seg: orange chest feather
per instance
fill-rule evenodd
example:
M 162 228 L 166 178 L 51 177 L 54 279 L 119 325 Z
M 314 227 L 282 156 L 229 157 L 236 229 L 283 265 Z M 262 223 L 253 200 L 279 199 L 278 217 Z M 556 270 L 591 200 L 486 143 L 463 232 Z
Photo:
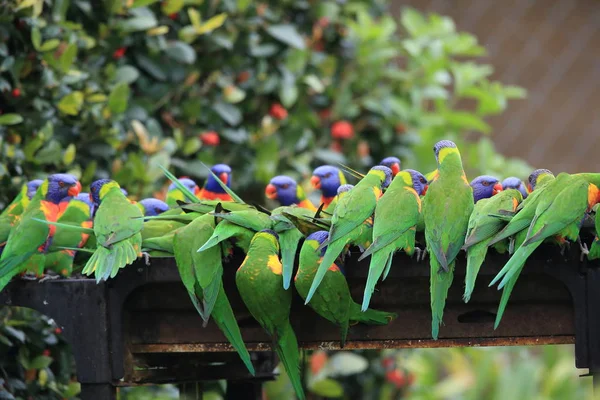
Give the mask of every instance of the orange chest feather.
M 515 198 L 513 198 L 513 211 L 517 211 L 516 210 L 519 205 L 519 201 Z
M 304 208 L 311 210 L 316 211 L 316 207 L 307 199 L 304 199 L 298 203 L 298 206 Z
M 324 207 L 328 207 L 331 203 L 335 197 L 328 197 L 322 196 L 321 199 L 321 204 L 325 205 L 324 206 Z
M 225 193 L 218 193 L 209 191 L 203 188 L 200 192 L 197 197 L 202 200 L 216 200 L 231 201 L 233 200 L 229 194 Z
M 594 205 L 600 201 L 599 194 L 600 196 L 600 191 L 597 186 L 593 184 L 589 184 L 588 189 L 588 206 L 590 210 Z
M 52 222 L 56 222 L 60 215 L 60 211 L 61 207 L 58 205 L 48 201 L 42 200 L 40 204 L 40 209 L 43 213 L 46 220 Z M 53 236 L 56 230 L 56 225 L 48 225 L 49 231 L 49 236 Z
M 383 192 L 382 191 L 379 187 L 373 187 L 373 191 L 376 199 L 378 200 L 382 195 Z

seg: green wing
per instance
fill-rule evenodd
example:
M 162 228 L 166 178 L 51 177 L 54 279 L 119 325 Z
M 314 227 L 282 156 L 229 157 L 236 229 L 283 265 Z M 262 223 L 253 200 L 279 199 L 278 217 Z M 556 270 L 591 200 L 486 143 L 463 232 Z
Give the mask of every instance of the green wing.
M 141 210 L 127 199 L 118 188 L 112 188 L 102 201 L 96 213 L 94 221 L 94 231 L 98 241 L 98 245 L 106 247 L 117 242 L 130 238 L 141 231 L 143 226 L 142 214 Z

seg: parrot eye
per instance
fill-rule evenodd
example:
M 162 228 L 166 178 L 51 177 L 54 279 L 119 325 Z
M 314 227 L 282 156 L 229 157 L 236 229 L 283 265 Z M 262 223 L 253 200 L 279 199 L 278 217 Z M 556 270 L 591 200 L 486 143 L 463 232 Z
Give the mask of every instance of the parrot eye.
M 324 177 L 326 178 L 330 178 L 332 174 L 331 173 L 327 173 L 327 175 L 326 173 Z
M 487 181 L 482 181 L 482 185 L 484 186 L 488 186 L 491 184 Z
M 287 189 L 289 188 L 289 184 L 287 183 L 282 185 L 281 186 L 282 189 Z
M 61 188 L 65 187 L 65 185 L 66 185 L 64 181 L 59 181 L 58 184 Z
M 162 211 L 158 208 L 154 208 L 154 211 L 158 214 L 162 213 L 160 212 Z

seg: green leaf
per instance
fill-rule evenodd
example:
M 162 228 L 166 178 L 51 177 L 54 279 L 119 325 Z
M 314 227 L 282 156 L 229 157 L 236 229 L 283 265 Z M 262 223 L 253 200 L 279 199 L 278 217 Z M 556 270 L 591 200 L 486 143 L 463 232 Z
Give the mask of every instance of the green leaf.
M 6 334 L 12 337 L 22 343 L 24 343 L 26 339 L 26 337 L 25 333 L 21 330 L 19 330 L 9 326 L 4 326 L 3 330 L 5 334 Z
M 207 169 L 209 174 L 213 176 L 214 180 L 220 185 L 223 190 L 231 196 L 234 201 L 241 204 L 245 204 L 245 202 L 231 189 L 224 183 L 219 178 L 216 174 L 213 173 L 211 169 L 207 165 L 203 164 L 206 169 Z
M 188 139 L 182 147 L 182 152 L 184 155 L 189 156 L 196 153 L 202 147 L 202 143 L 201 142 L 198 138 L 194 137 L 189 139 Z
M 174 13 L 178 13 L 183 7 L 185 5 L 185 1 L 183 0 L 166 0 L 161 3 L 161 7 L 163 14 L 168 15 L 170 15 Z
M 288 44 L 288 45 L 297 49 L 305 49 L 305 41 L 303 37 L 297 30 L 295 26 L 291 24 L 281 24 L 279 25 L 272 25 L 266 28 L 267 33 L 279 41 Z
M 521 87 L 512 85 L 506 85 L 508 86 L 503 86 L 503 92 L 507 99 L 523 99 L 527 97 L 527 90 Z
M 41 369 L 46 368 L 51 364 L 53 360 L 51 357 L 41 355 L 36 357 L 31 361 L 29 365 L 30 369 Z
M 213 110 L 219 114 L 223 120 L 225 120 L 229 125 L 236 126 L 241 122 L 242 118 L 242 114 L 240 110 L 236 106 L 222 102 L 218 102 L 213 105 Z
M 123 83 L 130 84 L 136 81 L 139 77 L 139 73 L 138 69 L 132 66 L 128 65 L 123 65 L 116 70 L 115 75 L 115 81 L 118 83 Z
M 84 98 L 84 94 L 80 91 L 75 91 L 68 94 L 62 98 L 59 102 L 57 106 L 60 111 L 65 114 L 73 116 L 78 115 L 82 107 Z
M 160 81 L 165 81 L 167 78 L 166 72 L 162 68 L 161 66 L 157 64 L 154 60 L 144 55 L 138 54 L 137 53 L 136 58 L 138 67 L 145 71 L 154 78 Z
M 325 87 L 321 80 L 315 75 L 311 74 L 304 77 L 303 81 L 306 84 L 317 93 L 322 93 L 325 89 Z
M 59 45 L 61 40 L 57 39 L 49 39 L 48 41 L 44 42 L 41 46 L 39 50 L 42 52 L 45 52 L 50 51 L 56 49 Z
M 222 26 L 225 22 L 227 18 L 227 14 L 221 13 L 210 18 L 204 23 L 199 26 L 194 25 L 195 30 L 197 34 L 204 34 L 212 31 Z
M 109 96 L 108 101 L 108 106 L 111 112 L 119 114 L 125 112 L 127 108 L 128 100 L 130 92 L 130 89 L 127 83 L 122 82 L 114 87 Z
M 446 119 L 447 123 L 451 125 L 460 130 L 464 129 L 471 130 L 479 131 L 483 133 L 488 133 L 491 131 L 491 127 L 478 116 L 468 112 L 464 111 L 452 111 L 448 112 L 442 113 L 442 116 Z
M 67 147 L 63 155 L 63 163 L 66 167 L 72 164 L 75 158 L 76 152 L 76 148 L 75 144 L 71 143 L 67 146 Z
M 195 196 L 196 195 L 192 192 L 184 185 L 171 173 L 162 165 L 157 165 L 163 172 L 166 177 L 173 183 L 174 183 L 177 188 L 182 191 L 187 200 L 192 203 L 198 203 L 199 199 Z
M 335 380 L 327 378 L 316 382 L 310 387 L 310 391 L 319 396 L 331 398 L 338 398 L 342 397 L 344 392 L 341 384 Z
M 38 27 L 36 26 L 32 28 L 31 33 L 31 40 L 33 45 L 36 50 L 40 50 L 41 40 L 41 33 Z
M 71 43 L 73 44 L 68 45 L 67 49 L 63 52 L 59 59 L 58 64 L 60 69 L 63 73 L 67 73 L 77 56 L 78 49 L 76 43 Z
M 194 49 L 188 44 L 181 41 L 174 41 L 169 44 L 166 50 L 167 55 L 171 58 L 181 63 L 188 64 L 193 64 L 196 60 L 196 53 Z
M 116 25 L 117 29 L 118 29 L 125 33 L 144 31 L 156 27 L 158 23 L 155 16 L 152 14 L 146 14 L 144 15 L 131 18 L 124 20 L 119 21 Z
M 337 352 L 330 357 L 327 367 L 330 375 L 335 376 L 345 376 L 358 374 L 364 372 L 369 366 L 367 359 L 360 355 L 351 352 L 343 351 L 341 352 Z
M 61 161 L 62 151 L 60 144 L 57 140 L 52 139 L 40 150 L 36 154 L 33 160 L 36 164 L 52 164 L 57 165 Z
M 159 1 L 160 0 L 134 0 L 132 6 L 131 4 L 130 9 L 134 9 L 134 8 L 147 6 L 155 3 Z
M 15 125 L 20 123 L 23 121 L 23 117 L 21 115 L 13 113 L 8 113 L 10 114 L 6 114 L 0 115 L 0 125 L 5 125 L 3 126 L 10 125 Z

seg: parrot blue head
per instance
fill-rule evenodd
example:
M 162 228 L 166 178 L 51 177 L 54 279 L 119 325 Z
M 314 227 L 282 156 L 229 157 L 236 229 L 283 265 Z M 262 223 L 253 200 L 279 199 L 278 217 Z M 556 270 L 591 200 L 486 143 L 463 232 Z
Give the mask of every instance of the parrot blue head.
M 392 170 L 389 168 L 385 166 L 381 165 L 378 165 L 371 168 L 371 171 L 382 171 L 384 175 L 383 184 L 382 182 L 381 188 L 384 189 L 388 187 L 391 182 L 393 176 L 392 175 Z
M 282 206 L 289 206 L 293 204 L 297 204 L 299 201 L 297 194 L 297 182 L 291 177 L 283 175 L 279 175 L 271 179 L 265 190 L 267 198 L 279 201 Z
M 473 194 L 475 203 L 484 198 L 489 198 L 493 196 L 502 190 L 502 186 L 497 178 L 492 176 L 487 175 L 479 176 L 472 180 L 470 184 L 473 190 Z
M 344 175 L 338 168 L 330 165 L 324 165 L 316 168 L 313 172 L 311 182 L 314 188 L 321 190 L 324 197 L 334 197 L 337 193 L 338 188 L 346 182 Z
M 338 195 L 344 193 L 345 193 L 351 190 L 354 186 L 355 185 L 348 184 L 344 184 L 346 185 L 342 185 L 338 188 L 337 193 Z
M 505 179 L 504 179 L 502 183 L 503 190 L 512 189 L 517 189 L 522 194 L 523 198 L 523 199 L 527 198 L 528 194 L 525 184 L 519 178 L 515 177 L 509 177 Z
M 198 186 L 193 180 L 186 177 L 182 177 L 177 180 L 181 183 L 193 193 L 198 194 L 200 190 Z M 171 183 L 171 184 L 168 189 L 169 191 L 177 189 L 177 188 L 174 183 Z
M 445 156 L 445 154 L 441 156 L 440 155 L 441 151 L 445 149 L 455 149 L 454 151 L 459 152 L 455 143 L 449 140 L 441 140 L 434 145 L 433 149 L 438 165 L 440 164 Z
M 424 195 L 426 191 L 428 186 L 428 182 L 424 175 L 419 172 L 415 170 L 409 169 L 403 170 L 409 173 L 412 179 L 413 188 L 419 196 Z
M 232 170 L 228 165 L 224 164 L 217 164 L 211 167 L 211 171 L 228 187 L 230 187 L 231 182 L 231 174 Z M 214 178 L 210 173 L 205 184 L 205 189 L 211 192 L 216 193 L 226 193 L 223 189 Z
M 91 210 L 93 209 L 94 205 L 90 198 L 90 197 L 89 193 L 86 193 L 84 192 L 79 194 L 74 198 L 85 203 L 89 206 Z
M 321 230 L 313 233 L 309 235 L 306 239 L 306 241 L 313 240 L 317 242 L 318 242 L 318 246 L 315 247 L 317 248 L 328 239 L 329 235 L 328 231 Z M 326 251 L 327 247 L 327 245 L 320 250 L 320 256 L 323 257 Z
M 535 190 L 536 187 L 538 183 L 538 180 L 541 176 L 546 175 L 554 176 L 554 175 L 550 170 L 546 169 L 536 169 L 536 170 L 532 172 L 528 178 L 528 186 L 527 188 L 530 193 Z
M 96 207 L 100 204 L 100 192 L 103 186 L 108 183 L 112 182 L 112 180 L 108 179 L 101 179 L 94 181 L 90 186 L 90 195 L 93 202 Z
M 168 210 L 169 210 L 169 206 L 164 202 L 158 199 L 154 198 L 147 198 L 138 202 L 143 208 L 144 216 L 156 216 Z
M 54 174 L 47 177 L 48 183 L 47 191 L 45 197 L 47 200 L 58 205 L 62 199 L 69 196 L 75 197 L 81 192 L 81 185 L 77 179 L 73 175 L 67 174 Z
M 392 170 L 393 177 L 395 177 L 401 169 L 401 162 L 399 158 L 391 156 L 392 157 L 387 157 L 382 160 L 379 165 L 383 165 L 386 166 Z
M 43 182 L 43 180 L 37 179 L 36 180 L 32 180 L 28 182 L 27 183 L 27 197 L 30 199 L 34 196 L 37 191 L 39 187 Z

